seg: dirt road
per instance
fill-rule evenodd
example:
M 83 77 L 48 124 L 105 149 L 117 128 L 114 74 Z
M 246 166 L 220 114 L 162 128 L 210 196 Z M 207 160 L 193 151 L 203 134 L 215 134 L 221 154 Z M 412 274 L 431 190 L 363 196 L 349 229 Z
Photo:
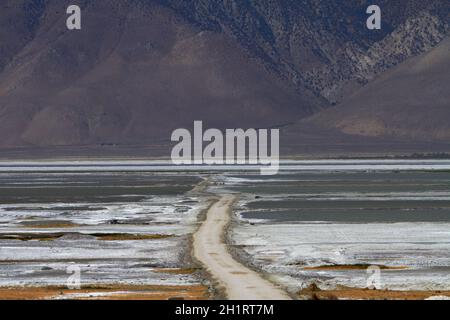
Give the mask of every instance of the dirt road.
M 231 300 L 285 300 L 290 298 L 283 290 L 270 282 L 254 271 L 246 267 L 234 259 L 227 249 L 227 245 L 224 240 L 225 230 L 230 220 L 231 207 L 235 198 L 231 195 L 225 195 L 208 210 L 206 219 L 194 236 L 193 248 L 195 257 L 205 266 L 212 276 L 225 291 L 227 297 Z

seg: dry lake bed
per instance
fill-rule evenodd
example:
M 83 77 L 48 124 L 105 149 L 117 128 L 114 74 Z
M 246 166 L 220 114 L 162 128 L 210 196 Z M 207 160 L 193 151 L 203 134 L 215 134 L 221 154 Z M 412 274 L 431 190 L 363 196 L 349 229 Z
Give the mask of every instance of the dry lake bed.
M 448 295 L 450 288 L 450 160 L 314 160 L 283 162 L 277 176 L 260 176 L 255 168 L 219 168 L 175 167 L 163 162 L 129 161 L 0 162 L 0 298 L 116 299 L 209 299 L 219 294 L 204 267 L 192 258 L 192 236 L 202 222 L 204 211 L 223 194 L 233 194 L 237 199 L 231 209 L 232 222 L 226 237 L 228 248 L 236 260 L 252 268 L 294 297 L 307 297 L 312 292 L 332 292 L 350 290 L 364 290 L 371 282 L 380 294 L 388 298 L 406 298 L 392 293 L 415 293 L 417 298 Z M 344 298 L 365 298 L 353 291 Z M 76 281 L 79 272 L 79 287 L 72 287 Z

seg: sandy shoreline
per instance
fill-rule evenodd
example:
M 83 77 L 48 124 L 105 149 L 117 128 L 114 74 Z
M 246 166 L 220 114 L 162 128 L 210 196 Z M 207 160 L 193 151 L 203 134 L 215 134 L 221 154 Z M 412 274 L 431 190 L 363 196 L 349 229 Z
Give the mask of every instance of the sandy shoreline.
M 225 230 L 230 221 L 229 210 L 235 199 L 230 195 L 225 195 L 208 210 L 206 219 L 194 235 L 193 250 L 195 258 L 204 265 L 213 278 L 224 291 L 228 299 L 233 300 L 287 300 L 291 298 L 284 291 L 268 281 L 262 278 L 259 274 L 243 265 L 234 259 L 228 251 L 227 245 L 224 241 L 224 236 Z

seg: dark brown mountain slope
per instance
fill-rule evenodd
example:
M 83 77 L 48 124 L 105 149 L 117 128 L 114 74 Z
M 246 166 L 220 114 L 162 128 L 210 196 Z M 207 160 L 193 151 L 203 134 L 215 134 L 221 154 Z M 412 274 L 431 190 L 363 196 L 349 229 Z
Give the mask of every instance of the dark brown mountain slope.
M 411 59 L 384 74 L 334 108 L 322 112 L 305 121 L 310 124 L 314 124 L 322 128 L 335 128 L 347 134 L 386 138 L 400 138 L 419 141 L 449 141 L 450 134 L 450 38 L 447 38 L 436 48 L 420 56 Z
M 446 0 L 378 0 L 382 9 L 382 30 L 370 31 L 365 27 L 367 6 L 373 2 L 364 0 L 337 1 L 305 0 L 79 0 L 82 10 L 82 31 L 69 31 L 65 28 L 66 8 L 73 0 L 6 0 L 1 3 L 0 21 L 0 148 L 22 146 L 88 145 L 95 146 L 107 144 L 138 145 L 167 142 L 173 129 L 192 125 L 193 120 L 203 120 L 206 126 L 224 127 L 262 127 L 294 122 L 348 98 L 360 89 L 394 67 L 437 46 L 449 33 L 450 2 Z M 340 132 L 335 128 L 341 128 L 347 133 L 379 136 L 366 123 L 362 131 L 349 125 L 335 125 L 331 117 L 322 123 L 323 132 Z M 414 110 L 428 116 L 428 127 L 441 128 L 427 138 L 441 138 L 447 136 L 441 113 L 430 113 L 418 107 Z M 398 134 L 405 138 L 417 137 L 410 132 L 418 126 L 411 120 L 400 130 L 388 132 L 387 138 Z M 351 124 L 336 111 L 336 118 Z M 342 116 L 351 118 L 353 114 L 344 110 Z M 323 134 L 310 129 L 309 136 Z M 393 91 L 391 100 L 399 99 Z M 373 90 L 382 90 L 374 85 Z
M 263 68 L 231 38 L 223 33 L 203 30 L 187 22 L 172 10 L 153 3 L 141 4 L 137 2 L 108 1 L 88 2 L 83 11 L 82 31 L 66 31 L 64 14 L 60 11 L 65 8 L 61 1 L 47 1 L 35 35 L 4 69 L 0 76 L 0 146 L 29 145 L 61 145 L 115 143 L 146 143 L 161 139 L 168 139 L 173 129 L 191 125 L 194 120 L 203 120 L 205 125 L 219 127 L 261 127 L 286 122 L 312 113 L 323 101 L 305 90 L 301 91 L 291 88 Z

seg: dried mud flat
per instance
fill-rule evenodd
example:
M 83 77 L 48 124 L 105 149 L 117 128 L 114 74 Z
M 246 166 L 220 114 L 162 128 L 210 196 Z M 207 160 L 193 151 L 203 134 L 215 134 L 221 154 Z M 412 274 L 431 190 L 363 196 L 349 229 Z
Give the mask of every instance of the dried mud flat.
M 365 270 L 369 267 L 376 267 L 380 269 L 381 270 L 403 270 L 408 268 L 405 266 L 391 266 L 379 265 L 359 264 L 355 264 L 353 265 L 349 264 L 347 265 L 323 265 L 319 266 L 303 267 L 303 270 L 314 270 L 318 271 L 327 270 L 344 270 L 342 271 L 349 270 Z
M 406 291 L 382 290 L 363 288 L 354 288 L 339 286 L 333 290 L 320 290 L 316 285 L 312 285 L 309 287 L 302 290 L 298 293 L 299 298 L 303 299 L 322 300 L 414 300 L 437 299 L 437 300 L 444 299 L 450 299 L 450 291 L 428 291 L 412 290 Z
M 219 293 L 230 299 L 346 299 L 397 300 L 443 299 L 450 296 L 443 277 L 448 267 L 447 257 L 448 221 L 440 217 L 448 211 L 448 174 L 414 173 L 398 173 L 392 178 L 391 173 L 353 174 L 345 172 L 325 175 L 292 174 L 269 180 L 258 177 L 199 174 L 180 175 L 120 174 L 58 176 L 41 173 L 30 177 L 19 174 L 2 176 L 0 209 L 3 215 L 0 219 L 0 299 L 145 299 L 152 300 L 183 299 L 188 300 L 217 298 L 213 293 Z M 376 265 L 382 270 L 386 290 L 364 290 L 366 267 Z M 346 221 L 333 221 L 336 217 L 314 204 L 347 212 L 337 218 L 362 219 L 348 203 L 354 204 L 356 200 L 371 209 L 364 211 L 364 220 L 357 224 Z M 81 265 L 83 278 L 81 290 L 69 290 L 65 285 L 67 277 L 66 267 L 72 263 Z M 231 255 L 226 238 L 238 250 L 245 248 L 248 252 L 238 258 Z M 369 179 L 370 193 L 359 190 L 362 178 Z M 316 213 L 314 220 L 297 209 L 300 205 Z M 390 199 L 390 208 L 380 207 L 377 198 Z M 414 283 L 415 279 L 422 280 L 414 287 L 391 286 L 397 283 Z M 415 257 L 417 251 L 430 253 L 425 262 Z M 303 276 L 284 278 L 287 269 Z M 231 194 L 239 194 L 245 201 L 235 203 Z M 233 228 L 227 229 L 231 216 L 236 216 Z M 422 212 L 432 206 L 424 222 Z M 381 259 L 373 256 L 372 252 L 382 252 Z M 414 260 L 405 259 L 405 252 L 409 252 Z M 437 267 L 425 265 L 426 261 L 433 261 Z M 316 223 L 319 217 L 329 223 Z M 352 258 L 367 253 L 363 259 Z M 336 196 L 341 206 L 336 209 Z M 387 185 L 385 179 L 395 180 Z M 396 259 L 385 259 L 390 254 Z M 291 288 L 284 280 L 290 279 Z M 343 279 L 356 279 L 346 283 Z M 290 297 L 282 289 L 288 290 Z
M 211 298 L 207 287 L 202 285 L 186 285 L 174 286 L 152 285 L 145 286 L 133 285 L 107 285 L 103 286 L 84 286 L 80 289 L 69 289 L 66 287 L 55 286 L 49 287 L 12 287 L 0 288 L 0 300 L 50 300 L 54 299 L 87 300 L 91 299 L 100 300 L 104 299 L 111 300 L 203 300 Z
M 210 290 L 190 256 L 190 238 L 196 227 L 198 213 L 203 210 L 203 199 L 195 192 L 202 189 L 204 179 L 198 174 L 173 174 L 162 172 L 141 172 L 107 171 L 112 169 L 106 166 L 101 173 L 94 169 L 78 173 L 63 171 L 46 173 L 33 168 L 29 173 L 0 172 L 0 300 L 68 299 L 157 300 L 177 299 L 182 300 L 211 299 Z M 72 290 L 67 287 L 70 266 L 76 266 L 80 272 L 80 289 Z

